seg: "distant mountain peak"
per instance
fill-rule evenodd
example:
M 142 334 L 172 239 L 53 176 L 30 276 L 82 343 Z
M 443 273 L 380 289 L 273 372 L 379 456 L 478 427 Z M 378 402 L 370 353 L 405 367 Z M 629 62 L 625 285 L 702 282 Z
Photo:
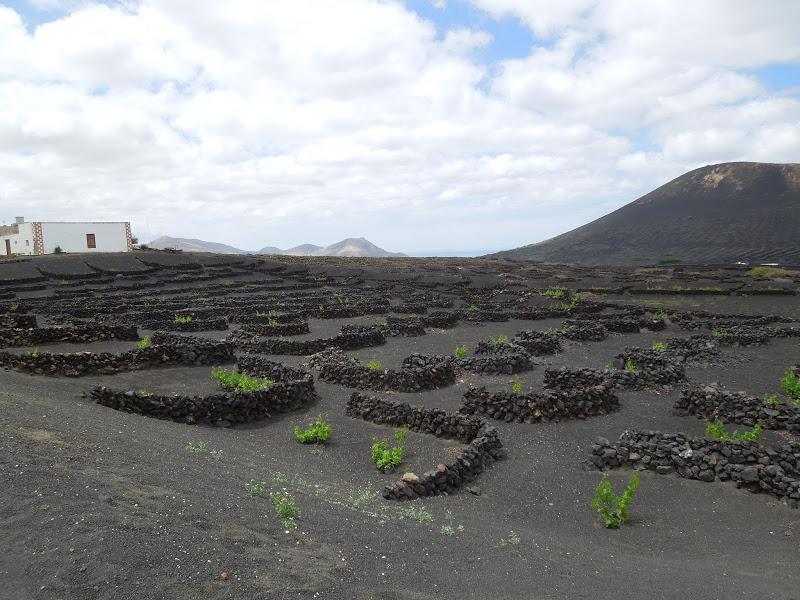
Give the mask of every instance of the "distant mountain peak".
M 491 255 L 492 257 L 609 265 L 694 263 L 773 262 L 800 265 L 800 164 L 733 162 L 705 166 L 686 173 L 617 210 L 578 228 L 541 242 Z
M 324 247 L 313 244 L 302 244 L 286 250 L 271 246 L 265 247 L 255 252 L 246 251 L 229 245 L 190 238 L 181 238 L 166 236 L 161 236 L 148 244 L 151 248 L 160 249 L 171 248 L 188 251 L 233 254 L 264 254 L 306 256 L 341 256 L 366 257 L 405 256 L 404 254 L 388 252 L 377 246 L 364 237 L 354 238 L 348 238 L 336 243 Z

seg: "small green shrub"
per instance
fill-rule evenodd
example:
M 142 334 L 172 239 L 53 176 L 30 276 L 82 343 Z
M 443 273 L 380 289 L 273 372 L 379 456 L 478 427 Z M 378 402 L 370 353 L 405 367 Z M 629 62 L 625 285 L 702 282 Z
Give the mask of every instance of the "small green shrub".
M 787 395 L 793 404 L 800 404 L 800 377 L 792 370 L 787 370 L 781 382 L 781 388 Z
M 687 288 L 685 288 L 679 285 L 674 285 L 671 290 L 677 293 L 680 293 L 684 291 L 687 291 Z
M 669 314 L 664 310 L 662 309 L 657 310 L 659 311 L 654 312 L 652 316 L 654 320 L 663 320 L 665 321 L 669 319 Z
M 666 351 L 668 347 L 667 343 L 661 342 L 653 342 L 652 347 L 652 349 L 661 352 Z
M 404 443 L 407 436 L 407 430 L 401 427 L 394 435 L 394 439 L 399 445 L 391 447 L 388 441 L 384 440 L 373 439 L 373 444 L 371 449 L 372 459 L 377 469 L 383 472 L 389 471 L 401 464 L 405 453 L 405 448 Z
M 479 310 L 478 306 L 474 304 L 471 304 L 467 309 L 468 312 L 471 313 L 477 313 Z
M 174 322 L 177 324 L 187 324 L 191 322 L 192 321 L 192 317 L 188 315 L 176 315 L 175 318 Z
M 560 329 L 563 333 L 568 333 L 574 329 L 574 326 L 567 323 L 563 323 Z
M 770 406 L 774 406 L 780 404 L 780 400 L 777 394 L 767 395 L 765 394 L 762 401 L 765 405 Z
M 56 246 L 54 249 L 54 254 L 62 254 L 63 252 L 62 248 L 60 246 Z
M 377 360 L 373 358 L 366 364 L 367 369 L 374 372 L 379 372 L 384 371 L 383 365 Z
M 456 348 L 454 352 L 454 356 L 458 359 L 462 359 L 466 358 L 468 354 L 468 350 L 466 345 L 461 345 Z
M 512 393 L 517 394 L 517 395 L 522 393 L 522 385 L 519 379 L 519 377 L 515 377 L 515 379 L 511 387 Z
M 260 379 L 249 376 L 232 370 L 228 371 L 223 368 L 214 367 L 211 371 L 211 378 L 218 380 L 225 389 L 244 391 L 253 391 L 266 389 L 272 385 L 272 381 L 266 378 Z
M 603 525 L 607 528 L 616 529 L 629 520 L 628 510 L 639 484 L 639 476 L 634 472 L 629 483 L 625 488 L 621 496 L 616 496 L 606 473 L 596 489 L 592 505 L 599 514 Z
M 11 312 L 16 312 L 18 309 L 19 308 L 19 304 L 17 303 L 12 303 L 11 305 L 10 303 L 9 310 Z M 799 294 L 800 292 L 800 287 L 798 290 Z
M 258 482 L 252 479 L 245 484 L 246 491 L 250 496 L 255 497 L 262 497 L 267 485 L 263 482 Z
M 718 441 L 724 441 L 731 440 L 738 441 L 757 441 L 763 436 L 763 429 L 758 422 L 751 430 L 740 433 L 734 430 L 733 434 L 729 434 L 723 422 L 719 418 L 712 422 L 706 421 L 705 436 Z
M 297 440 L 302 444 L 317 443 L 326 443 L 330 438 L 332 431 L 331 427 L 324 418 L 320 414 L 306 430 L 297 425 L 294 426 L 294 434 Z
M 496 347 L 498 346 L 510 344 L 510 340 L 508 336 L 504 335 L 500 335 L 495 337 L 490 338 L 492 344 Z
M 276 513 L 281 520 L 285 529 L 292 529 L 296 527 L 295 521 L 300 515 L 299 509 L 290 493 L 283 489 L 282 491 L 273 493 L 269 496 L 272 502 Z
M 625 364 L 624 368 L 624 372 L 633 373 L 635 373 L 639 371 L 638 367 L 632 358 L 628 358 Z
M 151 347 L 151 341 L 149 336 L 145 336 L 144 338 L 140 340 L 137 344 L 138 349 L 143 350 Z

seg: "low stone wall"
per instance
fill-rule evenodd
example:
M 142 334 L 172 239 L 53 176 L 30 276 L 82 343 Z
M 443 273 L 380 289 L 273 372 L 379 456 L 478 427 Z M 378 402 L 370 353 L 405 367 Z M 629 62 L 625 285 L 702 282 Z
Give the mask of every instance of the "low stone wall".
M 433 470 L 418 476 L 412 473 L 405 474 L 401 480 L 383 490 L 383 497 L 390 500 L 411 500 L 421 497 L 455 493 L 462 486 L 475 480 L 477 476 L 496 461 L 506 457 L 496 428 L 485 424 L 481 419 L 460 414 L 448 413 L 439 409 L 431 409 L 395 403 L 355 393 L 349 399 L 346 411 L 348 415 L 378 423 L 407 428 L 425 433 L 469 443 L 455 460 L 447 463 L 441 463 Z
M 598 322 L 582 320 L 565 320 L 561 332 L 566 339 L 577 341 L 604 341 L 608 336 L 608 331 L 604 325 Z
M 525 330 L 517 333 L 513 338 L 513 342 L 535 356 L 554 354 L 561 351 L 562 347 L 562 336 L 556 332 Z
M 674 413 L 683 416 L 692 415 L 705 419 L 712 420 L 718 418 L 727 423 L 735 423 L 753 427 L 757 422 L 766 429 L 786 430 L 793 433 L 800 433 L 800 407 L 785 403 L 767 404 L 760 398 L 750 396 L 743 392 L 729 392 L 717 383 L 705 386 L 692 386 L 683 390 L 674 405 Z
M 327 382 L 365 390 L 390 390 L 404 392 L 413 392 L 440 388 L 455 384 L 455 370 L 452 364 L 445 361 L 431 361 L 410 366 L 405 363 L 400 370 L 372 370 L 363 365 L 357 360 L 344 354 L 341 350 L 332 348 L 312 356 L 308 362 L 309 366 L 319 369 L 319 378 Z
M 310 332 L 308 321 L 293 321 L 280 323 L 271 325 L 268 323 L 257 323 L 241 324 L 241 330 L 254 334 L 258 336 L 286 336 L 306 334 Z
M 662 353 L 680 362 L 691 359 L 700 360 L 706 360 L 711 359 L 719 355 L 719 346 L 713 337 L 706 335 L 693 335 L 687 338 L 670 338 L 663 341 L 667 348 Z
M 753 492 L 763 491 L 785 499 L 792 508 L 800 507 L 800 443 L 779 444 L 772 449 L 755 442 L 733 441 L 717 441 L 704 438 L 690 438 L 682 433 L 669 434 L 655 431 L 626 431 L 614 445 L 604 438 L 597 438 L 591 450 L 590 463 L 600 469 L 631 467 L 638 470 L 649 470 L 661 474 L 677 473 L 681 477 L 707 482 L 730 480 Z
M 226 426 L 257 421 L 269 418 L 277 414 L 297 410 L 313 403 L 318 399 L 312 381 L 297 381 L 275 382 L 267 389 L 247 392 L 237 391 L 201 396 L 160 395 L 131 391 L 114 390 L 103 387 L 94 387 L 88 395 L 97 403 L 117 410 L 168 420 L 191 424 L 207 424 L 217 426 Z
M 343 333 L 334 337 L 309 340 L 289 340 L 277 338 L 258 338 L 239 331 L 229 335 L 227 339 L 236 345 L 240 349 L 255 353 L 295 355 L 309 355 L 320 352 L 328 348 L 338 348 L 344 350 L 354 350 L 362 348 L 379 346 L 385 344 L 386 338 L 381 332 L 370 328 L 366 328 L 362 331 L 351 333 Z
M 503 350 L 494 354 L 471 356 L 459 359 L 454 356 L 412 354 L 403 360 L 403 369 L 429 369 L 439 364 L 448 364 L 458 369 L 482 375 L 512 374 L 531 370 L 533 365 L 530 355 L 521 348 L 503 345 Z
M 138 322 L 138 326 L 143 329 L 154 329 L 183 332 L 212 331 L 224 331 L 228 329 L 228 325 L 225 319 L 219 318 L 199 319 L 194 317 L 191 321 L 183 323 L 175 322 L 174 317 L 171 319 L 159 319 L 143 320 Z
M 760 346 L 768 344 L 770 340 L 770 334 L 765 328 L 749 326 L 727 326 L 715 328 L 712 332 L 712 336 L 717 340 L 719 344 L 729 346 Z
M 455 327 L 459 323 L 460 318 L 458 313 L 445 311 L 435 311 L 421 317 L 420 319 L 424 327 L 439 328 L 443 329 Z
M 412 337 L 425 335 L 426 332 L 421 320 L 416 317 L 407 318 L 388 316 L 384 322 L 372 325 L 366 325 L 346 324 L 342 326 L 341 331 L 344 334 L 363 333 L 369 331 L 378 331 L 388 337 Z
M 15 312 L 8 312 L 0 315 L 0 328 L 25 329 L 37 327 L 37 323 L 36 316 L 31 314 L 19 314 Z
M 606 381 L 598 385 L 568 390 L 559 390 L 517 394 L 510 392 L 489 393 L 485 388 L 470 388 L 464 395 L 464 403 L 459 412 L 472 415 L 481 415 L 497 420 L 522 423 L 555 422 L 571 419 L 578 419 L 607 414 L 619 408 L 619 401 L 614 392 L 613 383 Z
M 346 406 L 346 414 L 351 417 L 393 427 L 404 427 L 412 431 L 433 435 L 437 437 L 456 440 L 467 444 L 477 437 L 480 431 L 486 424 L 481 418 L 461 413 L 453 413 L 442 410 L 388 401 L 354 391 Z
M 19 355 L 7 352 L 0 352 L 0 368 L 11 369 L 26 373 L 42 375 L 77 377 L 96 374 L 109 374 L 165 366 L 185 365 L 190 366 L 219 364 L 234 362 L 233 348 L 231 344 L 209 340 L 202 344 L 160 345 L 154 345 L 145 349 L 136 349 L 120 354 L 105 352 L 101 353 L 83 352 L 58 354 L 43 352 Z
M 39 327 L 24 329 L 0 329 L 0 346 L 8 347 L 33 346 L 40 344 L 61 342 L 68 343 L 85 343 L 97 341 L 114 339 L 126 341 L 136 341 L 140 339 L 136 327 L 98 325 L 89 324 L 73 327 Z
M 657 386 L 668 386 L 685 380 L 685 370 L 682 364 L 670 364 L 662 368 L 654 369 L 640 368 L 636 371 L 587 369 L 572 369 L 564 367 L 557 369 L 549 369 L 544 372 L 544 386 L 555 389 L 570 389 L 602 384 L 603 382 L 610 381 L 620 388 L 639 389 Z
M 630 334 L 640 333 L 640 320 L 631 318 L 610 318 L 608 319 L 603 319 L 601 322 L 608 332 Z

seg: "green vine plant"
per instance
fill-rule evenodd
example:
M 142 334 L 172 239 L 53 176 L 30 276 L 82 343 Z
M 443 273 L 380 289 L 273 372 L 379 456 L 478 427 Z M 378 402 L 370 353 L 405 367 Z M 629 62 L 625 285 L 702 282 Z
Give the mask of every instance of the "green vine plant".
M 468 350 L 466 345 L 461 345 L 456 348 L 454 352 L 454 357 L 457 359 L 462 359 L 466 358 L 468 354 Z
M 757 441 L 763 436 L 763 429 L 759 422 L 751 430 L 740 433 L 736 430 L 730 435 L 721 419 L 716 419 L 712 422 L 706 421 L 705 436 L 718 441 L 726 441 L 730 440 L 739 441 Z
M 407 429 L 401 427 L 394 435 L 394 440 L 399 444 L 390 448 L 389 441 L 383 440 L 373 439 L 373 444 L 371 450 L 372 459 L 377 469 L 383 472 L 388 472 L 401 464 L 405 453 L 405 441 L 407 437 Z
M 781 382 L 781 388 L 787 395 L 790 402 L 796 406 L 800 406 L 800 377 L 794 370 L 787 370 Z
M 592 505 L 598 513 L 604 526 L 610 529 L 617 529 L 629 520 L 628 508 L 631 504 L 640 481 L 638 476 L 635 472 L 620 496 L 616 496 L 606 473 L 596 489 Z
M 294 426 L 294 436 L 301 444 L 309 444 L 314 443 L 319 444 L 327 442 L 330 438 L 332 432 L 332 428 L 328 422 L 320 414 L 308 428 L 304 429 L 297 425 Z

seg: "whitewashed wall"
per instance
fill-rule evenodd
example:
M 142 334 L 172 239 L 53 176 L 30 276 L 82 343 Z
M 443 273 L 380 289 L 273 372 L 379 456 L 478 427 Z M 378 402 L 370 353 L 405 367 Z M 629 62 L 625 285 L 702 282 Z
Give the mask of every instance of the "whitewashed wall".
M 60 247 L 63 252 L 124 252 L 128 250 L 125 223 L 73 223 L 41 222 L 44 251 L 45 254 L 53 253 L 56 246 Z M 92 249 L 87 247 L 86 234 L 95 234 L 96 248 Z
M 0 236 L 0 255 L 6 255 L 6 245 L 5 240 L 9 240 L 11 244 L 11 250 L 13 254 L 22 255 L 34 255 L 34 243 L 31 223 L 22 223 L 18 225 L 18 234 Z

